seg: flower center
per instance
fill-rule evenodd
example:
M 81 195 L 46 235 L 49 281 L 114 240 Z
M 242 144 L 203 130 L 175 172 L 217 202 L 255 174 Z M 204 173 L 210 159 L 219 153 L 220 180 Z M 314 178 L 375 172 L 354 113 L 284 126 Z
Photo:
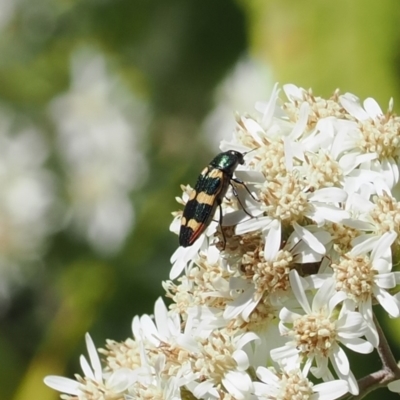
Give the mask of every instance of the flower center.
M 334 244 L 334 249 L 340 254 L 344 253 L 351 249 L 351 244 L 352 240 L 360 234 L 360 231 L 353 228 L 351 228 L 339 223 L 326 223 L 325 226 L 327 230 L 331 235 L 332 241 Z
M 264 203 L 264 207 L 266 214 L 273 218 L 276 218 L 282 221 L 291 222 L 295 221 L 299 222 L 304 219 L 304 214 L 308 206 L 308 198 L 305 192 L 306 188 L 304 183 L 299 182 L 297 178 L 292 174 L 289 174 L 284 177 L 279 177 L 272 181 L 266 181 L 265 185 L 261 188 L 260 196 L 260 200 Z
M 376 272 L 372 267 L 371 261 L 368 256 L 353 256 L 346 254 L 340 258 L 340 262 L 337 264 L 332 263 L 331 267 L 333 268 L 336 282 L 336 291 L 343 291 L 353 300 L 357 303 L 364 301 L 372 295 L 372 290 L 374 282 L 374 277 Z
M 286 167 L 284 146 L 283 142 L 281 138 L 273 139 L 269 138 L 267 143 L 259 149 L 257 156 L 255 156 L 253 162 L 257 162 L 257 169 L 264 174 L 266 180 L 269 181 L 274 179 L 279 176 L 282 176 L 286 174 Z
M 314 128 L 316 124 L 320 119 L 332 116 L 339 118 L 343 118 L 343 109 L 338 100 L 339 92 L 337 91 L 332 95 L 330 99 L 324 99 L 320 97 L 316 97 L 313 95 L 311 90 L 304 90 L 302 100 L 293 100 L 293 102 L 286 102 L 283 107 L 284 110 L 292 121 L 298 121 L 300 108 L 303 102 L 307 102 L 310 106 L 310 109 L 308 119 L 308 126 L 310 129 Z
M 304 315 L 295 320 L 293 324 L 293 328 L 291 334 L 293 335 L 296 342 L 296 347 L 306 356 L 314 356 L 312 355 L 327 357 L 329 356 L 332 345 L 336 340 L 336 329 L 335 322 L 333 322 L 322 312 Z
M 133 370 L 141 366 L 141 360 L 140 347 L 137 342 L 138 341 L 129 338 L 123 342 L 118 342 L 111 340 L 107 340 L 106 349 L 99 349 L 99 353 L 100 353 L 106 356 L 107 364 L 109 368 L 113 371 L 115 371 L 121 368 L 129 368 Z
M 394 115 L 386 115 L 374 120 L 370 119 L 358 122 L 362 137 L 360 147 L 366 153 L 377 153 L 380 160 L 385 158 L 392 157 L 398 154 L 398 149 L 400 142 L 399 122 L 400 118 Z
M 270 302 L 270 297 L 267 292 L 262 297 L 258 302 L 256 307 L 254 309 L 250 314 L 247 321 L 244 320 L 239 316 L 230 320 L 228 323 L 227 329 L 232 332 L 254 332 L 262 334 L 268 330 L 272 324 L 276 322 L 277 311 L 276 307 L 272 306 Z
M 280 380 L 280 390 L 275 400 L 308 400 L 313 393 L 312 389 L 313 385 L 308 379 L 304 377 L 300 371 L 290 371 L 290 373 L 285 372 L 281 375 Z
M 307 163 L 307 167 L 305 175 L 309 185 L 315 189 L 318 189 L 322 187 L 326 187 L 339 186 L 343 178 L 343 173 L 340 167 L 338 162 L 332 158 L 329 154 L 321 150 L 315 154 L 309 154 L 305 155 Z
M 398 202 L 392 197 L 385 193 L 380 196 L 374 196 L 373 200 L 376 206 L 371 210 L 370 215 L 374 222 L 376 227 L 377 232 L 382 234 L 391 231 L 395 231 L 398 235 L 400 232 L 400 203 Z M 399 238 L 397 238 L 396 243 L 398 246 L 399 242 Z
M 196 359 L 194 361 L 193 370 L 210 379 L 216 384 L 220 383 L 225 375 L 228 371 L 236 369 L 237 365 L 236 361 L 232 356 L 235 350 L 229 335 L 221 331 L 213 331 L 211 335 L 208 338 L 203 340 L 199 343 L 202 347 L 201 354 L 196 355 Z
M 260 299 L 265 292 L 272 293 L 279 291 L 286 291 L 289 286 L 289 274 L 293 260 L 292 254 L 286 250 L 280 250 L 277 254 L 275 260 L 270 261 L 266 261 L 263 256 L 263 251 L 246 253 L 242 258 L 242 269 L 246 277 L 252 280 L 255 285 L 256 291 L 256 297 Z

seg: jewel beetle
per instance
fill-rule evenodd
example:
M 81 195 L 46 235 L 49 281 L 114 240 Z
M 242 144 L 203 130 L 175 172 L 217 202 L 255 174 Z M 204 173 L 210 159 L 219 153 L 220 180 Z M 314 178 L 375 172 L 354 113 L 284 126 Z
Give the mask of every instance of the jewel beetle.
M 253 197 L 245 184 L 237 178 L 233 178 L 233 174 L 239 164 L 244 164 L 244 156 L 248 153 L 243 153 L 233 150 L 219 153 L 200 174 L 194 188 L 191 193 L 188 201 L 185 206 L 181 220 L 181 225 L 179 237 L 179 242 L 180 246 L 187 247 L 192 245 L 206 229 L 211 222 L 218 206 L 220 210 L 220 215 L 219 222 L 221 227 L 222 219 L 222 214 L 221 203 L 230 185 L 232 185 L 233 192 L 244 210 L 248 214 L 241 203 L 235 188 L 232 182 L 243 185 L 251 196 Z

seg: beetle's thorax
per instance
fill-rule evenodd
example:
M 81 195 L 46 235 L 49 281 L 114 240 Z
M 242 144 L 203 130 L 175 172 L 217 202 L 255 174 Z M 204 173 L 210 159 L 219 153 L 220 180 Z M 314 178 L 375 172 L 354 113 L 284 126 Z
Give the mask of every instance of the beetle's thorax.
M 232 150 L 218 154 L 211 162 L 210 166 L 221 170 L 227 174 L 231 176 L 239 164 L 243 164 L 244 162 L 242 153 Z

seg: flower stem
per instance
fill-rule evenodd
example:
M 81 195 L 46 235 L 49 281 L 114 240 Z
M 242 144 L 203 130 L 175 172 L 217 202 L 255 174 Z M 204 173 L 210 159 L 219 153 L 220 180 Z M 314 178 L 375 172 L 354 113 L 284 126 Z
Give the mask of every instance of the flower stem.
M 358 381 L 359 387 L 359 394 L 355 396 L 346 396 L 347 399 L 358 400 L 362 399 L 368 394 L 376 389 L 386 387 L 388 383 L 389 383 L 396 379 L 400 379 L 400 371 L 383 331 L 375 315 L 374 316 L 374 321 L 379 337 L 379 344 L 377 348 L 377 351 L 382 362 L 382 369 L 367 375 Z

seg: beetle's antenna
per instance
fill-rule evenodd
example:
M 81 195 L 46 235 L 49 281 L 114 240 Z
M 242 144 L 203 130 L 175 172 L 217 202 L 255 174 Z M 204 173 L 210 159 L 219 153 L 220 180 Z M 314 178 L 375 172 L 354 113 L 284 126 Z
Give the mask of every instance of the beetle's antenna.
M 246 152 L 242 153 L 243 155 L 244 156 L 245 156 L 250 153 L 258 149 L 254 148 Z

